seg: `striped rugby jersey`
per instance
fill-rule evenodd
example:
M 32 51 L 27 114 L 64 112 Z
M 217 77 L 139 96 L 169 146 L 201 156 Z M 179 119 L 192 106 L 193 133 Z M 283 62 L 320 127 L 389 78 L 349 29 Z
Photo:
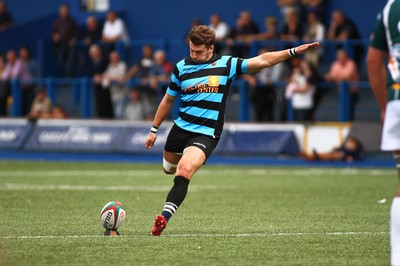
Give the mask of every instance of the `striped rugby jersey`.
M 174 121 L 176 125 L 185 130 L 210 136 L 219 138 L 222 132 L 224 121 L 226 103 L 231 83 L 237 75 L 247 73 L 247 64 L 248 60 L 230 56 L 219 56 L 214 54 L 210 61 L 199 65 L 189 58 L 184 59 L 177 63 L 171 77 L 167 92 L 170 96 L 176 96 L 181 92 L 181 105 L 179 111 L 179 117 Z
M 375 48 L 380 50 L 389 52 L 387 85 L 388 87 L 388 101 L 400 99 L 400 0 L 389 0 L 382 11 L 378 15 L 370 45 Z

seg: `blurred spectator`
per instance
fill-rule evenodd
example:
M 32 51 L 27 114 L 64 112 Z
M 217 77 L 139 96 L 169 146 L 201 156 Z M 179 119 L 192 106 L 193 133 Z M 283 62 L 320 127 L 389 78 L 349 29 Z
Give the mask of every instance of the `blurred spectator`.
M 19 50 L 19 57 L 23 64 L 26 69 L 27 67 L 27 72 L 29 72 L 32 78 L 38 78 L 39 76 L 39 69 L 37 64 L 36 61 L 31 58 L 31 55 L 30 50 L 28 46 L 22 46 Z M 22 114 L 23 116 L 27 115 L 30 110 L 34 97 L 34 92 L 35 86 L 34 84 L 26 83 L 27 84 L 22 84 L 21 89 L 22 87 Z
M 299 10 L 299 0 L 277 0 L 276 3 L 280 9 L 282 18 L 283 19 L 283 23 L 286 23 L 287 21 L 288 16 L 287 16 L 289 12 L 294 11 L 298 12 Z
M 78 28 L 76 20 L 70 15 L 70 9 L 68 4 L 61 4 L 59 8 L 59 18 L 55 21 L 53 25 L 52 36 L 53 45 L 57 61 L 60 66 L 61 66 L 63 73 L 66 77 L 70 77 L 74 76 L 76 67 L 76 44 L 78 36 Z
M 51 99 L 47 96 L 46 92 L 44 89 L 40 89 L 36 94 L 31 107 L 31 111 L 28 113 L 27 118 L 30 119 L 34 120 L 36 119 L 45 118 L 49 116 L 51 112 L 52 108 L 52 103 Z
M 324 24 L 320 22 L 315 12 L 309 12 L 307 15 L 307 20 L 304 34 L 302 38 L 304 42 L 318 41 L 321 42 L 325 39 L 325 28 Z M 320 46 L 310 51 L 304 55 L 305 59 L 310 62 L 316 67 L 319 65 L 322 56 L 323 50 L 322 46 Z
M 26 45 L 24 45 L 20 47 L 19 52 L 19 58 L 24 62 L 25 62 L 28 67 L 29 72 L 31 73 L 32 77 L 36 78 L 41 77 L 41 75 L 39 67 L 37 61 L 31 57 L 31 52 L 30 48 Z
M 339 10 L 332 11 L 331 19 L 327 34 L 327 38 L 330 40 L 342 41 L 351 40 L 360 40 L 361 36 L 354 22 L 347 17 L 343 11 Z M 364 47 L 362 44 L 358 45 L 359 44 L 354 44 L 351 51 L 347 51 L 352 53 L 352 57 L 355 61 L 360 70 L 363 55 L 364 51 Z
M 126 80 L 132 78 L 136 79 L 135 83 L 137 87 L 140 91 L 142 96 L 142 99 L 149 103 L 152 106 L 156 104 L 156 90 L 151 88 L 149 78 L 151 69 L 155 66 L 154 53 L 153 45 L 147 44 L 142 47 L 142 55 L 140 59 L 129 69 L 125 77 Z
M 154 64 L 154 51 L 153 46 L 149 44 L 145 44 L 142 48 L 142 53 L 141 57 L 128 71 L 125 76 L 125 80 L 127 80 L 131 78 L 133 78 L 141 80 L 143 79 L 145 84 L 142 85 L 147 87 L 148 90 L 148 79 L 150 71 Z
M 11 27 L 13 23 L 13 18 L 10 12 L 8 12 L 7 7 L 5 1 L 1 0 L 0 1 L 0 33 Z
M 129 101 L 126 105 L 124 109 L 124 111 L 123 118 L 127 120 L 138 121 L 144 120 L 150 118 L 149 113 L 146 107 L 146 103 L 142 101 L 140 91 L 136 88 L 132 88 L 129 92 Z
M 250 12 L 245 10 L 240 12 L 238 17 L 236 21 L 235 27 L 231 30 L 226 42 L 229 51 L 224 51 L 224 53 L 229 53 L 235 56 L 246 58 L 249 54 L 249 45 L 245 43 L 242 44 L 234 42 L 241 42 L 245 41 L 248 36 L 260 33 L 258 24 L 253 20 Z
M 290 78 L 290 81 L 287 86 L 285 94 L 286 98 L 291 100 L 294 121 L 301 122 L 311 122 L 313 118 L 314 95 L 319 77 L 317 71 L 312 64 L 303 59 L 302 60 L 299 67 L 294 69 Z
M 113 108 L 111 100 L 111 95 L 109 89 L 102 86 L 102 75 L 105 71 L 108 63 L 104 56 L 103 58 L 101 47 L 98 45 L 94 44 L 90 46 L 89 51 L 90 60 L 87 63 L 85 71 L 86 75 L 92 78 L 94 84 L 95 94 L 95 101 L 96 113 L 98 118 L 104 118 L 109 119 L 114 118 Z
M 32 74 L 30 73 L 28 64 L 23 60 L 17 57 L 17 54 L 15 50 L 11 50 L 7 52 L 7 61 L 6 66 L 3 72 L 1 77 L 0 88 L 0 115 L 6 115 L 7 111 L 7 100 L 10 95 L 11 87 L 11 80 L 19 80 L 20 87 L 22 90 L 22 95 L 23 99 L 27 99 L 25 103 L 29 102 L 29 96 L 27 96 L 31 93 L 29 90 L 33 89 L 33 88 L 30 82 L 32 81 Z M 25 107 L 23 107 L 25 112 Z
M 61 105 L 54 105 L 49 113 L 44 113 L 41 117 L 41 118 L 46 119 L 67 119 L 68 117 L 68 116 L 64 109 Z
M 83 41 L 85 45 L 89 46 L 97 42 L 101 41 L 102 37 L 102 28 L 97 19 L 95 16 L 89 16 L 86 20 L 86 26 L 85 31 L 83 35 Z
M 107 90 L 111 92 L 111 96 L 114 113 L 115 118 L 122 119 L 124 102 L 127 97 L 126 87 L 124 84 L 124 78 L 127 70 L 127 66 L 125 62 L 121 60 L 119 53 L 116 51 L 112 51 L 109 56 L 109 63 L 105 72 L 102 77 L 102 84 L 103 90 Z
M 338 83 L 343 82 L 359 82 L 359 76 L 357 66 L 354 60 L 351 59 L 343 48 L 338 48 L 336 55 L 336 60 L 331 64 L 329 72 L 324 75 L 325 80 Z M 359 91 L 357 86 L 351 85 L 349 89 L 350 93 L 350 120 L 354 120 L 355 108 L 357 102 L 359 98 Z
M 299 13 L 295 9 L 291 9 L 293 10 L 288 11 L 286 15 L 287 17 L 283 26 L 282 30 L 280 34 L 280 38 L 281 40 L 294 42 L 302 39 L 303 33 L 303 26 L 300 22 Z M 293 45 L 288 45 L 291 46 Z
M 215 13 L 210 16 L 209 27 L 214 30 L 216 38 L 215 47 L 215 51 L 217 54 L 221 53 L 222 49 L 223 49 L 223 42 L 228 36 L 230 32 L 230 28 L 229 26 L 226 22 L 222 21 L 221 16 Z
M 168 61 L 167 58 L 166 52 L 162 50 L 156 50 L 154 53 L 154 63 L 155 63 L 151 68 L 149 74 L 149 84 L 151 89 L 155 91 L 157 91 L 157 90 L 161 84 L 162 87 L 162 94 L 164 94 L 166 90 L 168 83 L 174 67 L 171 62 Z
M 365 154 L 363 146 L 361 142 L 355 137 L 349 136 L 339 147 L 335 148 L 331 151 L 322 153 L 319 153 L 315 150 L 313 150 L 312 154 L 308 154 L 302 152 L 301 155 L 304 159 L 314 161 L 342 161 L 350 163 L 356 161 L 362 160 L 365 158 Z
M 0 77 L 1 77 L 3 72 L 4 72 L 6 65 L 6 61 L 4 56 L 1 52 L 0 55 Z
M 118 17 L 117 13 L 113 11 L 109 11 L 106 17 L 106 21 L 104 24 L 102 32 L 102 40 L 104 44 L 104 56 L 108 56 L 111 51 L 115 49 L 115 44 L 118 42 L 125 42 L 129 41 L 129 37 L 128 32 L 126 25 L 122 19 Z
M 265 31 L 261 32 L 257 34 L 250 34 L 245 36 L 244 38 L 246 43 L 250 44 L 253 41 L 258 41 L 273 40 L 278 39 L 278 22 L 276 17 L 274 16 L 268 16 L 264 18 Z
M 280 63 L 268 68 L 263 69 L 259 72 L 254 75 L 244 75 L 242 76 L 248 83 L 252 92 L 251 99 L 253 103 L 255 114 L 255 121 L 274 121 L 274 110 L 276 98 L 276 87 L 275 82 L 282 81 L 289 75 L 289 66 L 285 63 Z M 265 49 L 260 49 L 259 54 L 267 52 L 269 50 L 264 48 Z
M 216 38 L 216 42 L 218 42 L 224 40 L 228 35 L 230 30 L 229 26 L 226 22 L 222 21 L 221 16 L 218 14 L 213 14 L 210 16 L 210 20 L 209 27 L 214 30 Z
M 200 18 L 196 17 L 193 17 L 191 21 L 190 26 L 186 31 L 184 37 L 185 42 L 187 43 L 189 42 L 188 38 L 188 34 L 191 29 L 196 26 L 202 25 L 203 24 Z
M 301 0 L 300 6 L 301 12 L 301 17 L 300 15 L 301 20 L 305 20 L 307 16 L 307 14 L 311 12 L 315 14 L 318 19 L 321 20 L 325 18 L 326 16 L 326 5 L 327 0 Z M 321 22 L 325 25 L 322 21 Z

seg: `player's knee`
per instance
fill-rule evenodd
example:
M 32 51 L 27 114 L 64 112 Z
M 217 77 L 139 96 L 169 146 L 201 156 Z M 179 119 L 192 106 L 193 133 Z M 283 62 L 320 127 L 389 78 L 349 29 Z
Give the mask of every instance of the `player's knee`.
M 192 166 L 188 164 L 180 164 L 178 169 L 176 170 L 180 173 L 178 174 L 185 177 L 191 177 L 194 171 Z
M 165 174 L 167 174 L 171 175 L 175 173 L 176 172 L 177 164 L 174 164 L 170 163 L 164 159 L 163 160 L 163 170 Z

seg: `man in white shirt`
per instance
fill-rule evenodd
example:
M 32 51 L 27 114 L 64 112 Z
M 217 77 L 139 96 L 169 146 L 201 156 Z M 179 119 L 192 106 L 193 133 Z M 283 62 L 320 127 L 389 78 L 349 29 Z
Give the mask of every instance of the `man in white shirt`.
M 107 56 L 111 51 L 115 49 L 115 43 L 118 42 L 125 42 L 129 41 L 129 37 L 127 29 L 125 24 L 123 20 L 117 16 L 117 14 L 113 11 L 109 11 L 106 18 L 106 21 L 103 27 L 102 36 L 102 40 L 105 44 L 105 51 Z
M 230 29 L 227 23 L 223 22 L 221 19 L 220 15 L 216 14 L 214 14 L 210 16 L 210 22 L 209 27 L 214 30 L 217 42 L 223 40 L 228 36 Z

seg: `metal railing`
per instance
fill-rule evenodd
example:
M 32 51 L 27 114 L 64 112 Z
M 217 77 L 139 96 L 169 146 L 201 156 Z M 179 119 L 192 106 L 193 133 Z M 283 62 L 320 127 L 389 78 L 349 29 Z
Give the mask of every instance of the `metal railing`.
M 57 91 L 59 86 L 68 86 L 72 105 L 80 107 L 80 118 L 86 119 L 95 117 L 92 113 L 94 98 L 93 80 L 87 77 L 75 78 L 55 78 L 49 77 L 47 78 L 38 78 L 31 81 L 32 84 L 45 88 L 48 96 L 55 104 L 57 101 Z M 361 89 L 370 89 L 369 82 L 358 82 L 354 83 L 346 82 L 342 82 L 338 84 L 329 82 L 322 82 L 317 85 L 323 88 L 335 87 L 339 86 L 338 89 L 339 100 L 337 112 L 337 121 L 346 122 L 350 120 L 350 96 L 349 87 L 354 85 Z M 239 97 L 238 114 L 237 121 L 244 122 L 250 121 L 250 110 L 251 105 L 249 93 L 248 83 L 241 79 L 237 79 L 232 85 L 238 88 Z M 11 97 L 12 95 L 11 114 L 12 117 L 20 117 L 22 113 L 22 92 L 21 83 L 18 79 L 11 82 Z M 131 79 L 124 84 L 129 88 L 141 84 L 140 80 L 135 79 Z M 289 100 L 287 112 L 287 121 L 293 121 L 293 111 Z M 179 109 L 179 101 L 176 101 L 172 111 L 172 118 L 178 117 Z M 157 91 L 158 101 L 162 100 L 163 94 L 162 87 L 166 84 L 160 84 Z M 276 86 L 282 87 L 286 85 L 285 81 L 275 82 Z M 323 108 L 323 105 L 318 108 Z

